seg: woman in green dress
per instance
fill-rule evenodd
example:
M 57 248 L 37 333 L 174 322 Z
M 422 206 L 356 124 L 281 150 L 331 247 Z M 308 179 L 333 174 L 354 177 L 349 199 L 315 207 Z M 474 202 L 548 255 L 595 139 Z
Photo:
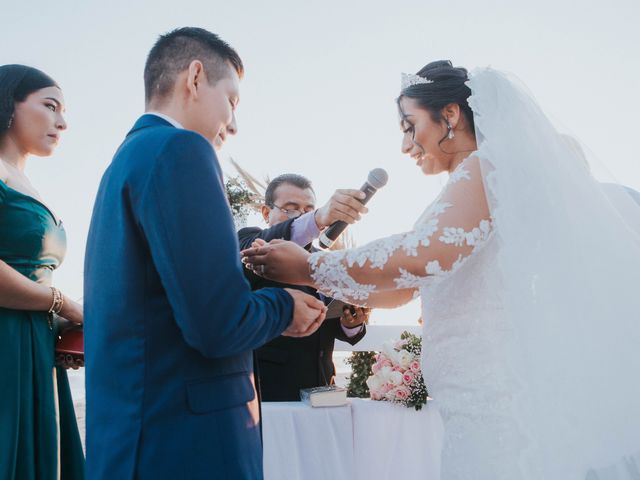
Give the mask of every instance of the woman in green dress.
M 63 116 L 64 102 L 62 92 L 55 82 L 40 70 L 20 65 L 0 65 L 0 361 L 3 366 L 0 377 L 0 479 L 84 479 L 84 459 L 67 376 L 64 368 L 55 367 L 54 350 L 57 333 L 62 323 L 82 324 L 82 308 L 51 285 L 53 271 L 62 261 L 67 245 L 62 223 L 43 202 L 24 174 L 26 160 L 31 155 L 50 156 L 66 126 Z

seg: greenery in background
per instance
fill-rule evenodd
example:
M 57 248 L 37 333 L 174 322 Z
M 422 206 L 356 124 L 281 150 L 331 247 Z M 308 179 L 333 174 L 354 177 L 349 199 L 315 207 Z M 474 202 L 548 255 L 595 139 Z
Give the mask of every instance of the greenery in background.
M 232 178 L 227 179 L 225 183 L 225 187 L 228 199 L 235 222 L 237 226 L 243 225 L 249 213 L 255 208 L 256 200 L 256 194 L 251 191 L 240 177 L 237 176 Z
M 369 389 L 366 383 L 367 378 L 372 375 L 372 370 L 371 368 L 375 361 L 376 352 L 370 351 L 365 352 L 352 352 L 351 357 L 345 360 L 347 364 L 351 365 L 352 369 L 348 385 L 348 397 L 369 398 Z

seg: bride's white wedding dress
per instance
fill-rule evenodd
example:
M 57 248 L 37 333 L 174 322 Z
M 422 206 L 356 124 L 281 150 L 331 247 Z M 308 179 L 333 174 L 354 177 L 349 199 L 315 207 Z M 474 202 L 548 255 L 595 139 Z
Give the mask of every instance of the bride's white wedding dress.
M 447 186 L 410 232 L 385 238 L 353 250 L 316 253 L 309 259 L 314 280 L 326 294 L 354 303 L 375 305 L 408 300 L 412 291 L 421 295 L 424 321 L 423 374 L 445 422 L 442 468 L 442 480 L 590 479 L 640 479 L 640 408 L 637 400 L 640 384 L 640 237 L 630 228 L 590 174 L 580 153 L 556 132 L 527 92 L 505 75 L 487 68 L 476 72 L 470 81 L 478 149 L 452 172 Z

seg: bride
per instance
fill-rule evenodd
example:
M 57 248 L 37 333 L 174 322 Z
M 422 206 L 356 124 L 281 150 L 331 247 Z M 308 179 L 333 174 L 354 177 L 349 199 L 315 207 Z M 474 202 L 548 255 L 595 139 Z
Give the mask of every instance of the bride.
M 640 479 L 640 309 L 640 237 L 594 179 L 579 149 L 556 131 L 528 92 L 508 75 L 492 69 L 479 69 L 468 77 L 466 69 L 453 67 L 449 61 L 431 62 L 415 75 L 404 75 L 398 105 L 403 135 L 402 149 L 426 175 L 449 171 L 449 183 L 409 232 L 384 238 L 352 250 L 310 253 L 290 242 L 275 241 L 243 251 L 244 261 L 260 275 L 282 282 L 313 286 L 328 295 L 356 304 L 382 308 L 395 308 L 420 294 L 424 317 L 423 374 L 446 424 L 441 468 L 443 480 L 590 479 Z M 640 212 L 628 197 L 626 211 Z

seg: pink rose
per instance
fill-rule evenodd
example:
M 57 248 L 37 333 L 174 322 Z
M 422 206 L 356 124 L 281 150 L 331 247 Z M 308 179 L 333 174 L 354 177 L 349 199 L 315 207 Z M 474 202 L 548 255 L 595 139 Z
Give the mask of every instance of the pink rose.
M 378 390 L 372 390 L 374 391 L 370 391 L 370 398 L 373 400 L 380 400 L 382 399 L 382 395 L 381 394 Z
M 380 366 L 376 363 L 375 362 L 372 366 L 372 373 L 375 374 L 380 370 Z
M 413 373 L 419 373 L 421 368 L 420 363 L 418 360 L 414 360 L 410 363 L 409 368 Z
M 388 383 L 386 383 L 382 385 L 383 386 L 379 389 L 379 393 L 382 395 L 384 395 L 394 388 L 394 386 Z
M 415 378 L 415 376 L 411 371 L 407 371 L 403 373 L 403 383 L 406 385 L 411 385 L 413 382 Z
M 384 398 L 389 401 L 393 401 L 396 400 L 396 389 L 394 388 L 390 390 L 384 395 Z
M 400 386 L 395 389 L 395 395 L 396 399 L 400 401 L 404 401 L 408 399 L 411 393 L 409 389 L 405 386 Z
M 381 368 L 386 366 L 390 367 L 392 366 L 392 362 L 386 357 L 384 356 L 380 356 L 382 357 L 378 360 L 377 365 Z

